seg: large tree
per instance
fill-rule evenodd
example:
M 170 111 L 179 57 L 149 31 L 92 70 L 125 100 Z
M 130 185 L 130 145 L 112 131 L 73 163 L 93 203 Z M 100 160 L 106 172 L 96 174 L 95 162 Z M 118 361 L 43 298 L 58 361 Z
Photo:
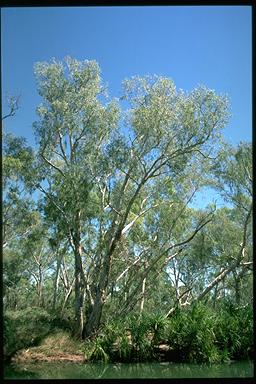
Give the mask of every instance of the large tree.
M 120 100 L 109 100 L 101 80 L 99 67 L 95 61 L 79 62 L 68 57 L 65 62 L 37 63 L 36 70 L 38 90 L 44 102 L 38 107 L 39 120 L 34 124 L 38 146 L 37 170 L 40 183 L 35 183 L 44 196 L 44 214 L 52 228 L 69 241 L 75 259 L 75 314 L 78 336 L 90 336 L 99 327 L 103 309 L 114 287 L 125 273 L 125 266 L 117 265 L 116 258 L 129 248 L 131 269 L 138 257 L 143 264 L 140 281 L 133 288 L 133 299 L 128 295 L 125 302 L 126 307 L 132 308 L 138 291 L 144 290 L 147 277 L 157 268 L 162 268 L 167 258 L 176 257 L 183 249 L 211 219 L 211 213 L 202 214 L 193 224 L 183 232 L 174 230 L 195 189 L 199 188 L 202 182 L 202 175 L 208 168 L 215 154 L 220 130 L 227 122 L 227 99 L 204 87 L 200 87 L 187 94 L 177 90 L 172 80 L 161 77 L 134 77 L 124 82 L 123 95 Z M 162 235 L 157 228 L 158 222 L 162 224 L 164 211 L 170 213 L 169 229 Z M 136 231 L 151 227 L 145 239 L 135 239 Z M 124 101 L 127 110 L 121 108 Z M 86 319 L 84 324 L 85 307 Z

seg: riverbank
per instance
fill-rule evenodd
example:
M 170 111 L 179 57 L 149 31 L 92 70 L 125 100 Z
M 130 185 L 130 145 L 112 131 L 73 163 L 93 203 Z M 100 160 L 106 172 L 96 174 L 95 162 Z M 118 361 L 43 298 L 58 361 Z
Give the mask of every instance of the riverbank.
M 37 362 L 63 362 L 84 363 L 89 361 L 84 350 L 84 344 L 71 338 L 70 334 L 60 331 L 52 335 L 48 336 L 43 339 L 39 346 L 34 346 L 17 351 L 11 359 L 11 363 L 16 364 L 23 364 Z M 166 361 L 166 356 L 171 349 L 169 345 L 165 344 L 159 344 L 154 346 L 156 361 Z M 118 356 L 118 343 L 114 343 L 112 351 Z
M 53 318 L 44 311 L 25 311 L 6 314 L 5 323 L 4 357 L 6 363 L 33 362 L 91 362 L 117 363 L 160 362 L 187 363 L 223 363 L 251 359 L 253 358 L 252 315 L 246 308 L 233 312 L 225 309 L 217 314 L 205 306 L 201 304 L 190 310 L 180 311 L 170 318 L 166 319 L 158 315 L 144 315 L 140 317 L 132 316 L 123 321 L 113 321 L 104 325 L 95 337 L 81 341 L 73 338 L 70 324 L 63 323 L 58 319 Z
M 38 362 L 67 362 L 82 363 L 86 362 L 85 356 L 82 354 L 59 353 L 58 353 L 50 355 L 37 352 L 37 351 L 32 348 L 31 349 L 25 350 L 20 351 L 15 354 L 11 360 L 12 363 L 17 364 L 25 363 Z
M 67 332 L 59 331 L 52 335 L 47 336 L 41 341 L 40 345 L 22 349 L 16 352 L 11 359 L 11 363 L 17 364 L 35 362 L 67 362 L 82 363 L 86 361 L 85 353 L 82 351 L 83 344 L 71 338 L 71 337 Z
M 88 362 L 88 358 L 86 357 L 85 353 L 79 352 L 81 353 L 75 353 L 71 350 L 72 351 L 66 351 L 64 352 L 58 349 L 54 349 L 49 350 L 49 348 L 44 348 L 44 346 L 40 346 L 36 347 L 32 347 L 27 349 L 18 350 L 15 355 L 11 358 L 11 362 L 15 364 L 31 363 L 36 362 L 64 362 L 83 363 Z M 155 346 L 155 350 L 158 356 L 158 360 L 164 360 L 166 353 L 170 351 L 170 347 L 166 344 L 162 344 Z

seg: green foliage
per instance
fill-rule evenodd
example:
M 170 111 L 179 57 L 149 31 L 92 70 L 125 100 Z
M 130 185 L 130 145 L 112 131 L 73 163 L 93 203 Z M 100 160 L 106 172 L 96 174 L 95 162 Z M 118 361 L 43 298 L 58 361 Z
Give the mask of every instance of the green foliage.
M 172 358 L 177 361 L 200 362 L 208 362 L 213 363 L 233 359 L 242 359 L 252 357 L 252 338 L 253 324 L 252 311 L 243 309 L 233 311 L 229 308 L 225 308 L 220 312 L 214 311 L 201 303 L 188 310 L 184 311 L 179 311 L 171 318 L 168 339 L 172 352 Z
M 97 338 L 93 344 L 93 348 L 85 350 L 87 352 L 86 354 L 90 361 L 102 361 L 106 363 L 109 359 L 109 355 L 107 353 L 104 349 L 105 340 L 100 338 Z
M 220 350 L 226 351 L 230 359 L 239 360 L 244 359 L 253 358 L 253 312 L 252 308 L 248 307 L 244 307 L 236 308 L 230 303 L 228 310 L 221 308 L 216 323 L 216 328 L 215 332 L 216 336 L 216 342 Z
M 100 335 L 93 341 L 89 342 L 85 341 L 85 354 L 93 361 L 105 361 L 107 360 L 124 362 L 137 361 L 152 361 L 155 357 L 154 346 L 164 337 L 168 321 L 159 315 L 154 315 L 144 314 L 141 316 L 129 316 L 124 323 L 119 320 L 113 321 L 104 327 L 103 327 Z
M 6 311 L 4 315 L 4 355 L 7 357 L 12 355 L 18 350 L 39 343 L 43 337 L 44 337 L 50 332 L 52 328 L 51 323 L 51 317 L 45 310 L 37 308 L 31 308 L 26 310 L 18 311 Z
M 134 358 L 139 361 L 144 360 L 149 360 L 153 358 L 153 353 L 152 344 L 149 335 L 153 330 L 151 318 L 148 316 L 144 316 L 134 315 L 129 318 L 128 323 L 129 328 L 131 332 L 132 343 L 134 350 Z

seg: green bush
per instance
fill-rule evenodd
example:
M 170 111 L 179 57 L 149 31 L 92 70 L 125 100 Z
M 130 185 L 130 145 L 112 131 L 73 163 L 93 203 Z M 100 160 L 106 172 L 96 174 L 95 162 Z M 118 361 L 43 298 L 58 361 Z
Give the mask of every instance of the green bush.
M 125 321 L 115 320 L 105 326 L 98 337 L 93 341 L 86 344 L 87 354 L 90 360 L 97 361 L 118 361 L 122 362 L 139 361 L 151 361 L 159 358 L 157 345 L 163 343 L 168 344 L 170 350 L 165 353 L 165 358 L 171 361 L 183 362 L 208 363 L 216 363 L 231 360 L 229 359 L 239 360 L 253 357 L 253 316 L 252 309 L 247 308 L 241 309 L 235 309 L 229 305 L 223 305 L 221 309 L 215 310 L 201 303 L 185 309 L 178 309 L 171 318 L 166 319 L 159 314 L 148 314 L 128 316 Z
M 252 309 L 240 309 L 236 310 L 230 306 L 224 306 L 221 311 L 216 311 L 200 303 L 193 307 L 183 311 L 178 310 L 171 319 L 169 328 L 168 341 L 172 352 L 170 358 L 175 361 L 200 362 L 208 362 L 213 363 L 231 360 L 229 359 L 239 360 L 253 357 L 253 348 L 252 344 L 253 338 L 253 320 Z
M 215 338 L 214 327 L 216 314 L 210 309 L 200 303 L 192 308 L 182 311 L 178 311 L 171 319 L 169 335 L 168 339 L 171 347 L 173 359 L 177 361 L 198 362 L 217 362 L 222 360 L 215 342 Z
M 14 311 L 6 311 L 4 315 L 4 354 L 5 358 L 9 358 L 18 350 L 29 346 L 38 344 L 41 340 L 44 337 L 50 332 L 52 328 L 51 323 L 51 318 L 49 314 L 44 310 L 39 308 L 31 308 L 26 310 Z
M 239 360 L 244 359 L 253 358 L 253 309 L 248 307 L 235 309 L 235 308 L 229 305 L 228 309 L 222 308 L 217 319 L 215 332 L 216 334 L 216 342 L 220 350 L 224 351 L 229 359 Z

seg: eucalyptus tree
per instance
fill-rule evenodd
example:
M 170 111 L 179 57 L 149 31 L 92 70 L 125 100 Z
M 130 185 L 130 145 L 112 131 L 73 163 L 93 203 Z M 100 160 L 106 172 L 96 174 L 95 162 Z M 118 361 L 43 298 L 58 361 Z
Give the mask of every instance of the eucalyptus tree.
M 33 160 L 33 151 L 27 144 L 25 139 L 21 137 L 16 137 L 9 133 L 3 133 L 3 150 L 2 155 L 3 169 L 2 186 L 3 186 L 2 215 L 3 262 L 4 300 L 5 307 L 11 307 L 15 309 L 22 307 L 26 301 L 27 297 L 27 293 L 30 289 L 29 275 L 26 269 L 28 261 L 22 252 L 22 241 L 28 237 L 33 231 L 39 219 L 36 205 L 31 198 L 30 192 L 28 188 L 29 183 L 33 174 L 32 168 Z
M 252 231 L 251 226 L 252 204 L 252 160 L 251 162 L 252 151 L 251 144 L 247 143 L 241 143 L 236 147 L 232 147 L 226 144 L 221 149 L 221 154 L 212 167 L 215 177 L 212 181 L 213 185 L 221 194 L 225 200 L 229 203 L 228 207 L 219 208 L 216 212 L 213 219 L 191 243 L 188 251 L 188 255 L 182 268 L 185 273 L 185 279 L 188 285 L 192 285 L 193 289 L 191 291 L 192 295 L 188 304 L 194 303 L 195 301 L 207 299 L 209 292 L 211 294 L 214 306 L 217 298 L 225 297 L 225 295 L 235 300 L 238 305 L 241 300 L 242 285 L 246 286 L 252 272 Z M 196 275 L 196 271 L 199 273 L 200 284 Z M 250 292 L 249 286 L 246 293 Z
M 84 224 L 89 217 L 93 217 L 94 211 L 93 201 L 87 199 L 92 189 L 95 177 L 90 168 L 91 164 L 97 165 L 98 157 L 103 149 L 111 130 L 115 126 L 118 116 L 118 110 L 114 101 L 103 107 L 98 98 L 105 92 L 100 83 L 100 75 L 97 63 L 92 61 L 80 63 L 67 57 L 65 69 L 64 64 L 54 61 L 50 64 L 46 63 L 38 63 L 35 68 L 38 84 L 38 90 L 44 101 L 38 108 L 39 121 L 34 124 L 39 147 L 38 154 L 38 162 L 42 180 L 38 187 L 45 194 L 45 214 L 52 220 L 52 224 L 67 237 L 74 253 L 75 263 L 75 295 L 76 299 L 75 310 L 77 325 L 77 332 L 81 337 L 83 326 L 84 291 L 86 284 L 82 262 L 82 247 L 81 238 L 84 232 Z
M 242 285 L 247 287 L 248 300 L 253 295 L 247 283 L 252 283 L 250 276 L 252 272 L 252 230 L 251 226 L 252 204 L 252 149 L 250 143 L 240 143 L 236 148 L 224 143 L 220 150 L 220 154 L 212 166 L 214 177 L 211 181 L 212 185 L 219 191 L 229 206 L 217 210 L 212 220 L 191 243 L 187 251 L 188 255 L 185 259 L 185 264 L 181 269 L 186 272 L 184 277 L 188 285 L 192 286 L 190 299 L 186 304 L 191 304 L 199 300 L 205 300 L 210 292 L 214 303 L 216 299 L 226 296 L 233 298 L 238 305 L 241 301 Z M 196 271 L 200 274 L 196 277 Z
M 161 267 L 167 256 L 171 258 L 193 239 L 196 235 L 210 220 L 210 213 L 203 215 L 190 230 L 178 237 L 173 234 L 171 225 L 165 236 L 158 241 L 159 233 L 156 227 L 150 234 L 146 233 L 145 244 L 136 247 L 136 241 L 131 240 L 138 230 L 145 232 L 147 218 L 154 212 L 156 224 L 160 208 L 169 205 L 171 214 L 173 204 L 184 210 L 188 200 L 183 201 L 183 206 L 178 196 L 184 196 L 190 183 L 193 187 L 199 180 L 193 171 L 195 163 L 203 170 L 215 154 L 215 146 L 219 139 L 219 132 L 227 120 L 227 99 L 204 87 L 200 87 L 189 93 L 177 90 L 172 80 L 161 77 L 135 77 L 124 81 L 124 92 L 120 102 L 125 101 L 127 109 L 123 111 L 115 100 L 104 99 L 105 89 L 102 85 L 98 64 L 93 61 L 79 62 L 68 57 L 65 62 L 37 63 L 36 70 L 39 94 L 43 97 L 43 104 L 38 107 L 39 120 L 34 125 L 39 146 L 38 157 L 38 168 L 41 173 L 41 182 L 37 186 L 45 196 L 44 205 L 45 215 L 55 228 L 64 234 L 74 252 L 75 266 L 75 315 L 77 323 L 77 334 L 89 336 L 98 329 L 104 307 L 121 278 L 126 276 L 125 269 L 130 265 L 132 271 L 137 257 L 144 265 L 140 278 L 145 281 L 155 266 Z M 123 260 L 117 260 L 119 256 L 128 257 L 129 265 L 125 266 Z M 167 184 L 174 192 L 167 195 L 163 192 Z M 141 289 L 141 281 L 134 288 L 134 293 Z M 84 307 L 86 307 L 86 322 L 84 323 Z M 133 299 L 129 306 L 134 306 Z
M 115 247 L 120 244 L 124 237 L 129 239 L 138 222 L 142 222 L 142 227 L 152 211 L 159 213 L 160 206 L 172 206 L 173 198 L 177 204 L 177 196 L 184 189 L 183 185 L 190 180 L 185 179 L 186 175 L 193 179 L 193 173 L 188 170 L 196 163 L 204 164 L 210 155 L 214 156 L 213 142 L 218 138 L 218 130 L 225 123 L 227 115 L 227 107 L 226 100 L 215 95 L 215 93 L 204 88 L 197 89 L 187 96 L 182 92 L 177 92 L 171 80 L 157 77 L 149 78 L 135 78 L 124 82 L 124 99 L 130 103 L 130 108 L 126 113 L 126 125 L 127 133 L 123 140 L 119 140 L 119 145 L 115 144 L 115 153 L 120 154 L 112 168 L 119 171 L 119 179 L 122 183 L 121 187 L 111 190 L 106 179 L 102 195 L 107 197 L 108 206 L 114 211 L 110 229 L 111 236 L 110 241 L 107 237 L 108 251 L 105 257 L 107 268 L 110 268 Z M 156 267 L 160 260 L 163 265 L 163 256 L 174 257 L 171 253 L 176 247 L 178 253 L 182 247 L 193 238 L 196 234 L 209 221 L 209 214 L 205 215 L 196 224 L 190 233 L 172 241 L 169 229 L 166 241 L 162 241 L 161 248 L 156 251 L 154 245 L 157 241 L 157 230 L 149 232 L 145 236 L 150 238 L 150 242 L 134 254 L 144 263 L 144 271 L 140 271 L 140 279 L 131 295 L 131 300 L 126 301 L 124 311 L 126 312 L 134 306 L 137 296 L 149 273 Z M 154 193 L 160 183 L 174 184 L 175 194 L 162 197 L 163 191 L 156 197 Z M 189 199 L 183 201 L 183 209 Z M 103 272 L 107 282 L 108 273 Z M 120 149 L 120 143 L 124 143 Z M 106 282 L 103 291 L 107 287 Z
M 2 121 L 10 117 L 13 117 L 16 113 L 19 107 L 19 104 L 20 96 L 8 96 L 6 101 L 7 101 L 8 112 L 2 115 Z

